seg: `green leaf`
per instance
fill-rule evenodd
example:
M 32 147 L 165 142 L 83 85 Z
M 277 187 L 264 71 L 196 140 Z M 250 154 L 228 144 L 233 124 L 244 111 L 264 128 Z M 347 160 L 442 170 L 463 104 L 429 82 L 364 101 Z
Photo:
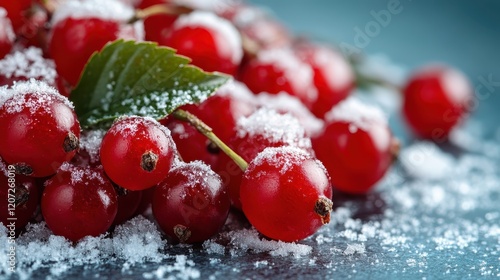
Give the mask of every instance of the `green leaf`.
M 222 85 L 230 78 L 226 75 L 204 72 L 199 68 L 187 64 L 190 62 L 189 58 L 174 54 L 175 50 L 164 47 L 159 47 L 155 43 L 118 40 L 105 46 L 102 51 L 94 54 L 90 59 L 85 68 L 78 85 L 71 93 L 70 98 L 75 106 L 75 111 L 83 128 L 109 125 L 115 118 L 125 115 L 132 115 L 149 116 L 157 119 L 161 119 L 183 105 L 201 102 L 213 94 L 216 89 Z

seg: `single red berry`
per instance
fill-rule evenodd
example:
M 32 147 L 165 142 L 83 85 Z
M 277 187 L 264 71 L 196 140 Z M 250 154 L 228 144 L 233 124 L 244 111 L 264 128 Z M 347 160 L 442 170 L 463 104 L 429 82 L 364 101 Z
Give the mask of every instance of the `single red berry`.
M 246 64 L 243 68 L 240 78 L 242 82 L 246 84 L 251 91 L 256 94 L 263 92 L 274 94 L 285 92 L 300 99 L 308 108 L 317 100 L 317 93 L 313 83 L 313 72 L 310 66 L 300 61 L 294 53 L 287 49 L 271 49 L 259 52 L 257 56 Z
M 17 232 L 23 230 L 33 216 L 39 204 L 39 190 L 34 178 L 24 176 L 15 174 L 15 168 L 11 165 L 7 167 L 0 159 L 0 198 L 3 203 L 0 203 L 0 223 L 2 223 L 6 226 L 12 222 L 15 224 L 15 228 Z M 15 221 L 11 219 L 15 217 Z
M 183 243 L 193 243 L 205 241 L 218 232 L 225 222 L 229 213 L 230 203 L 228 194 L 224 189 L 221 183 L 220 177 L 205 164 L 199 161 L 195 161 L 187 164 L 182 164 L 172 169 L 167 178 L 156 188 L 152 202 L 152 207 L 154 216 L 162 229 L 167 235 Z
M 160 14 L 147 17 L 144 21 L 145 39 L 149 41 L 160 42 L 161 38 L 167 35 L 178 16 L 174 15 L 166 14 Z M 144 9 L 156 5 L 164 4 L 165 5 L 169 4 L 172 1 L 168 0 L 143 0 L 139 5 L 139 9 Z
M 263 108 L 258 110 L 253 114 L 246 118 L 239 118 L 236 128 L 237 132 L 229 143 L 230 147 L 247 162 L 252 160 L 262 151 L 268 147 L 292 146 L 300 148 L 312 153 L 312 148 L 310 139 L 305 136 L 305 130 L 295 118 L 288 114 L 283 115 L 271 110 Z M 240 194 L 240 190 L 241 180 L 243 173 L 239 167 L 226 155 L 222 155 L 219 160 L 216 170 L 221 177 L 224 183 L 228 188 L 232 204 L 236 209 L 241 209 Z
M 314 72 L 314 84 L 318 92 L 317 100 L 312 105 L 311 110 L 317 117 L 322 118 L 330 109 L 348 96 L 354 87 L 355 83 L 355 79 L 353 71 L 350 65 L 340 53 L 331 48 L 323 46 L 304 43 L 298 45 L 296 49 L 298 55 L 303 61 L 311 66 Z
M 12 27 L 10 20 L 6 17 L 6 13 L 5 10 L 0 7 L 0 59 L 1 59 L 11 51 L 15 40 L 15 34 Z
M 417 136 L 437 141 L 446 139 L 451 130 L 459 124 L 470 110 L 473 99 L 473 91 L 467 78 L 460 72 L 455 69 L 444 66 L 432 65 L 417 70 L 410 78 L 404 89 L 404 99 L 402 111 L 405 118 L 410 128 Z
M 114 0 L 100 1 L 96 0 L 78 1 L 65 1 L 55 12 L 52 19 L 52 24 L 51 37 L 49 45 L 49 53 L 54 60 L 59 74 L 72 86 L 76 86 L 78 82 L 85 65 L 93 53 L 102 49 L 106 43 L 125 37 L 128 38 L 134 35 L 132 26 L 124 24 L 133 17 L 134 12 L 132 8 L 118 1 Z
M 31 7 L 33 1 L 29 0 L 0 0 L 0 7 L 4 8 L 7 12 L 7 15 L 12 23 L 12 25 L 16 31 L 21 28 L 26 19 L 27 10 Z
M 168 130 L 156 121 L 150 118 L 133 116 L 118 119 L 107 132 L 102 141 L 100 152 L 100 158 L 106 173 L 113 182 L 126 189 L 133 191 L 147 189 L 159 183 L 165 178 L 169 171 L 174 158 L 174 145 Z
M 189 14 L 181 16 L 176 20 L 170 32 L 165 36 L 159 40 L 159 44 L 171 47 L 177 50 L 179 54 L 184 55 L 192 59 L 192 63 L 206 71 L 217 71 L 233 75 L 236 71 L 242 59 L 242 48 L 240 36 L 237 30 L 230 22 L 211 13 L 200 11 L 196 11 Z
M 102 168 L 78 167 L 65 163 L 57 173 L 56 175 L 47 181 L 45 187 L 42 198 L 41 207 L 43 216 L 48 227 L 56 234 L 75 242 L 86 236 L 98 236 L 106 232 L 111 225 L 117 213 L 118 206 L 117 199 L 117 195 L 112 184 L 105 176 Z
M 113 222 L 113 225 L 118 225 L 123 223 L 134 217 L 137 210 L 142 200 L 142 191 L 131 191 L 115 186 L 115 190 L 117 193 L 118 208 L 116 216 Z
M 75 154 L 78 147 L 80 132 L 80 126 L 71 103 L 54 89 L 42 82 L 32 80 L 28 82 L 18 82 L 10 89 L 4 88 L 0 89 L 0 131 L 4 131 L 4 135 L 0 139 L 0 155 L 7 163 L 15 166 L 18 174 L 37 177 L 44 177 L 54 174 L 63 162 L 71 160 Z
M 332 190 L 328 176 L 322 164 L 306 152 L 295 147 L 281 147 L 279 148 L 267 148 L 251 161 L 243 177 L 241 185 L 241 200 L 243 212 L 253 226 L 261 233 L 270 238 L 289 242 L 303 239 L 313 234 L 324 224 L 329 223 L 332 206 Z
M 391 165 L 398 151 L 399 146 L 398 142 L 393 136 L 387 124 L 386 118 L 381 111 L 376 108 L 365 105 L 352 98 L 342 102 L 327 114 L 327 124 L 322 134 L 313 139 L 313 146 L 319 160 L 323 162 L 329 173 L 334 188 L 346 193 L 357 194 L 363 194 L 369 191 L 384 175 Z

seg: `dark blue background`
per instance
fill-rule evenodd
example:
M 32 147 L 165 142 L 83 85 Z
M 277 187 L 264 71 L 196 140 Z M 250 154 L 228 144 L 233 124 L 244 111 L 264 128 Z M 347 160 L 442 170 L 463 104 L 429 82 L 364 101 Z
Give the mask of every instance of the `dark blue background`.
M 469 77 L 473 86 L 480 89 L 476 93 L 480 105 L 473 117 L 480 119 L 487 127 L 496 128 L 499 115 L 496 109 L 500 106 L 500 85 L 488 89 L 481 85 L 481 77 L 495 81 L 500 84 L 500 2 L 494 0 L 472 1 L 461 0 L 457 1 L 399 0 L 401 13 L 391 15 L 390 21 L 385 27 L 381 27 L 377 35 L 372 37 L 362 51 L 368 54 L 384 53 L 397 63 L 411 69 L 430 62 L 442 62 L 457 67 Z M 372 13 L 386 10 L 391 0 L 370 1 L 362 0 L 339 1 L 323 0 L 302 1 L 298 0 L 252 0 L 251 3 L 266 7 L 295 34 L 304 35 L 314 40 L 339 44 L 343 43 L 355 45 L 356 27 L 364 31 L 368 23 L 374 20 Z

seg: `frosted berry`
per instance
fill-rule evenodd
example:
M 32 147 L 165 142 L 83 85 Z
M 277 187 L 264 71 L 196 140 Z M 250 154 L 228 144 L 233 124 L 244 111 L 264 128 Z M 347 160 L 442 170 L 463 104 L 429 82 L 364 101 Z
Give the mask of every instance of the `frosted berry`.
M 0 7 L 4 8 L 7 12 L 7 15 L 16 31 L 21 28 L 26 20 L 28 10 L 32 4 L 32 0 L 0 0 Z
M 44 219 L 50 229 L 57 235 L 63 236 L 71 241 L 77 241 L 86 236 L 98 236 L 106 232 L 111 225 L 117 213 L 118 206 L 117 201 L 117 195 L 112 184 L 105 176 L 102 168 L 78 167 L 66 163 L 61 168 L 56 175 L 46 182 L 42 197 L 41 208 Z
M 323 46 L 306 43 L 302 43 L 297 46 L 296 50 L 299 56 L 303 61 L 311 66 L 314 72 L 314 84 L 318 92 L 317 100 L 312 105 L 311 110 L 317 117 L 321 118 L 334 106 L 348 96 L 354 87 L 355 83 L 355 79 L 353 71 L 350 65 L 342 55 L 333 49 Z
M 329 223 L 332 206 L 332 190 L 328 176 L 322 164 L 303 150 L 293 147 L 283 147 L 279 148 L 267 148 L 256 157 L 249 165 L 243 177 L 241 185 L 241 200 L 243 212 L 253 226 L 261 233 L 270 238 L 289 242 L 303 239 L 313 234 L 324 224 Z
M 313 146 L 319 160 L 323 162 L 331 177 L 333 187 L 345 193 L 358 194 L 363 194 L 371 190 L 374 186 L 386 173 L 396 156 L 399 148 L 398 142 L 393 136 L 387 124 L 386 118 L 381 111 L 376 108 L 367 106 L 354 99 L 347 99 L 335 107 L 331 112 L 327 113 L 327 124 L 322 134 L 313 139 Z
M 253 93 L 258 94 L 262 92 L 277 94 L 281 92 L 285 92 L 300 99 L 307 107 L 311 107 L 317 98 L 317 93 L 313 83 L 313 72 L 310 66 L 304 63 L 291 51 L 287 49 L 273 49 L 260 51 L 257 56 L 248 62 L 242 69 L 240 79 Z
M 462 121 L 469 111 L 473 97 L 472 95 L 473 91 L 467 78 L 461 73 L 454 69 L 444 66 L 432 65 L 420 69 L 413 73 L 404 89 L 404 100 L 402 112 L 410 128 L 417 136 L 437 141 L 441 141 L 446 139 L 451 130 Z
M 0 129 L 4 134 L 0 139 L 0 155 L 7 163 L 15 166 L 18 174 L 37 177 L 44 177 L 54 174 L 61 164 L 72 159 L 78 147 L 80 132 L 80 126 L 71 103 L 54 89 L 41 82 L 32 81 L 16 83 L 11 89 L 1 88 L 0 93 Z
M 174 156 L 174 147 L 171 139 L 170 132 L 155 120 L 150 118 L 134 116 L 119 118 L 107 132 L 102 141 L 100 152 L 100 158 L 106 173 L 113 182 L 126 189 L 133 191 L 147 189 L 161 182 L 169 172 Z
M 236 133 L 229 143 L 229 146 L 246 161 L 251 161 L 262 151 L 268 147 L 294 146 L 305 150 L 312 153 L 311 140 L 305 136 L 305 130 L 295 118 L 288 114 L 283 115 L 271 110 L 265 108 L 261 108 L 247 118 L 239 118 L 236 128 Z M 239 167 L 226 155 L 222 155 L 219 160 L 216 170 L 222 178 L 224 184 L 228 186 L 232 204 L 236 209 L 241 209 L 240 194 L 240 186 L 243 173 Z
M 183 243 L 193 243 L 205 241 L 218 232 L 225 222 L 229 213 L 230 203 L 228 195 L 221 183 L 220 177 L 205 164 L 199 161 L 195 161 L 187 164 L 182 164 L 171 170 L 167 178 L 156 189 L 153 197 L 152 204 L 153 214 L 163 231 L 169 236 Z
M 230 22 L 211 13 L 200 11 L 195 11 L 190 14 L 181 16 L 175 22 L 170 32 L 159 41 L 160 45 L 164 45 L 176 49 L 179 54 L 184 55 L 192 59 L 192 63 L 206 71 L 217 71 L 234 75 L 241 61 L 243 52 L 239 33 L 236 29 Z

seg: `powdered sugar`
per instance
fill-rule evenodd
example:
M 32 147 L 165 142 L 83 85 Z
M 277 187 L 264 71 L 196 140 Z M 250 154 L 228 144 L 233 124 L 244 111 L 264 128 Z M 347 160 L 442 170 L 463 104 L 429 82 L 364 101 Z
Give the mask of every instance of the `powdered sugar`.
M 134 11 L 132 7 L 128 6 L 121 2 L 116 0 L 108 0 L 104 1 L 98 0 L 67 0 L 60 5 L 53 15 L 52 20 L 52 24 L 54 25 L 67 18 L 72 18 L 76 19 L 85 18 L 98 18 L 106 20 L 114 20 L 122 22 L 126 22 L 132 18 L 134 14 Z
M 372 122 L 376 122 L 382 124 L 387 125 L 387 117 L 379 108 L 365 104 L 355 97 L 350 97 L 345 100 L 341 102 L 325 115 L 325 119 L 327 122 L 342 121 L 352 124 L 352 130 L 361 129 L 365 131 L 369 129 Z
M 153 118 L 149 117 L 137 116 L 122 116 L 124 117 L 117 118 L 114 123 L 112 127 L 107 132 L 116 135 L 120 135 L 123 137 L 127 137 L 135 135 L 139 130 L 139 128 L 145 125 L 152 125 L 164 132 L 167 138 L 171 138 L 170 130 L 169 130 L 158 122 L 158 121 Z
M 262 165 L 264 162 L 273 166 L 279 170 L 280 174 L 284 174 L 287 172 L 293 167 L 297 165 L 306 160 L 311 158 L 310 154 L 304 150 L 296 147 L 290 146 L 285 146 L 281 147 L 269 147 L 265 149 L 256 156 L 249 167 Z
M 53 60 L 45 59 L 41 49 L 34 47 L 28 47 L 28 48 L 15 52 L 4 57 L 0 62 L 0 74 L 8 78 L 17 78 L 28 79 L 32 78 L 44 81 L 51 85 L 55 85 L 57 74 Z
M 300 124 L 296 118 L 289 114 L 280 114 L 273 110 L 265 108 L 261 108 L 248 117 L 243 117 L 238 120 L 236 126 L 237 136 L 240 138 L 247 136 L 253 137 L 257 135 L 261 135 L 268 139 L 273 143 L 284 143 L 288 145 L 295 146 L 307 150 L 311 149 L 311 140 L 305 136 L 305 129 Z
M 82 134 L 80 138 L 80 149 L 85 150 L 88 154 L 90 158 L 90 163 L 94 164 L 98 162 L 100 158 L 99 154 L 102 141 L 103 138 L 106 132 L 107 131 L 101 130 L 90 130 L 92 131 L 87 131 Z
M 256 95 L 257 101 L 262 107 L 273 109 L 280 113 L 288 113 L 296 117 L 305 130 L 307 135 L 311 137 L 316 135 L 320 133 L 324 126 L 324 122 L 314 116 L 304 104 L 297 98 L 288 94 L 282 92 L 277 94 L 261 93 Z
M 256 103 L 255 96 L 248 88 L 246 85 L 240 82 L 233 79 L 231 79 L 219 88 L 216 92 L 217 95 L 224 96 L 229 96 L 233 98 L 250 104 L 254 104 Z
M 240 35 L 237 30 L 230 22 L 225 19 L 221 18 L 214 14 L 209 12 L 201 11 L 195 11 L 191 13 L 180 17 L 175 21 L 173 29 L 180 29 L 186 27 L 195 27 L 199 26 L 207 28 L 215 32 L 219 32 L 224 39 L 224 43 L 230 46 L 231 50 L 232 57 L 231 59 L 233 63 L 238 64 L 241 60 L 243 56 L 243 52 L 241 39 Z
M 208 187 L 211 192 L 213 196 L 220 191 L 220 187 L 222 183 L 219 175 L 212 170 L 212 168 L 202 161 L 196 160 L 188 163 L 180 162 L 171 168 L 170 172 L 177 172 L 181 170 L 182 174 L 187 175 L 189 181 L 194 183 L 190 185 L 201 184 Z

